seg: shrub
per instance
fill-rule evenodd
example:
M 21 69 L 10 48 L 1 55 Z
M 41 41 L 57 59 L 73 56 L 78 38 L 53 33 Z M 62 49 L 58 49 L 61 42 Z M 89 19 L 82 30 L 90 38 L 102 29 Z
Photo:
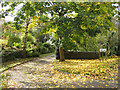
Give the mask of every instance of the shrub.
M 30 43 L 35 45 L 33 46 L 36 46 L 36 42 L 32 42 Z
M 27 42 L 34 42 L 34 38 L 35 39 L 30 33 L 27 38 Z M 22 40 L 24 43 L 25 37 L 25 36 L 23 36 Z
M 21 43 L 14 43 L 14 46 L 18 48 L 21 48 L 22 47 Z
M 43 43 L 43 46 L 47 48 L 50 48 L 51 44 L 50 46 L 50 43 Z
M 5 50 L 7 51 L 11 51 L 11 47 L 9 47 Z
M 37 46 L 36 50 L 41 53 L 41 48 L 42 50 L 43 46 L 42 42 L 39 42 L 37 45 Z
M 29 50 L 31 51 L 27 51 L 27 57 L 39 57 L 40 53 L 38 51 L 34 50 Z
M 23 51 L 22 50 L 20 51 L 11 52 L 13 53 L 11 54 L 17 58 L 23 58 Z
M 33 52 L 32 55 L 32 57 L 39 57 L 40 55 L 40 53 L 36 51 L 37 52 Z
M 50 45 L 50 43 L 44 43 L 43 46 L 47 48 L 48 48 L 48 53 L 50 53 L 54 52 L 55 48 L 55 46 L 54 45 Z
M 7 45 L 9 46 L 13 46 L 14 43 L 20 43 L 21 41 L 21 40 L 17 34 L 16 36 L 14 35 L 10 36 L 9 36 L 8 42 Z
M 51 53 L 55 51 L 55 47 L 53 46 L 49 46 L 51 47 L 47 49 L 49 49 L 48 52 Z
M 54 52 L 55 48 L 52 44 L 51 46 L 50 43 L 45 43 L 39 42 L 37 46 L 36 50 L 42 54 L 50 53 Z
M 9 52 L 8 54 L 8 52 L 4 52 L 2 55 L 2 62 L 6 62 L 11 60 L 15 60 L 16 59 L 14 55 L 11 55 L 13 54 Z
M 18 58 L 23 58 L 23 51 L 22 50 L 20 51 L 16 51 L 8 52 L 4 52 L 2 55 L 2 61 L 5 62 L 12 60 L 16 60 Z M 38 51 L 34 50 L 29 50 L 31 51 L 27 51 L 26 54 L 26 58 L 29 57 L 39 57 L 40 53 Z
M 48 53 L 48 48 L 44 47 L 41 48 L 41 53 L 44 54 Z

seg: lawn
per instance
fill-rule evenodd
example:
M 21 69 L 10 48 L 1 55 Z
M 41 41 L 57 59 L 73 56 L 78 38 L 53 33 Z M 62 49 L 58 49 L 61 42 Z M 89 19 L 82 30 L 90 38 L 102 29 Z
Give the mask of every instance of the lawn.
M 119 58 L 113 58 L 109 59 L 105 59 L 101 60 L 97 59 L 93 60 L 79 60 L 81 59 L 77 60 L 66 60 L 63 62 L 59 62 L 58 60 L 54 60 L 53 66 L 55 67 L 53 68 L 59 71 L 65 72 L 66 73 L 79 74 L 83 76 L 85 76 L 89 78 L 103 80 L 110 79 L 110 77 L 115 77 L 115 79 L 118 79 L 118 75 L 117 77 L 118 71 L 118 61 L 120 61 L 120 60 L 117 59 Z

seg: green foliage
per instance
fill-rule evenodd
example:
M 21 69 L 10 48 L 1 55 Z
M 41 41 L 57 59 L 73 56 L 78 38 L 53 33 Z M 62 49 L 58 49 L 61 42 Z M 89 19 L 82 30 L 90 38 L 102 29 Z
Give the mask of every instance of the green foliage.
M 36 50 L 37 48 L 37 51 L 41 52 L 41 48 L 43 47 L 42 42 L 38 42 L 37 46 Z
M 26 23 L 28 26 L 28 32 L 32 31 L 31 35 L 28 34 L 28 36 L 27 42 L 29 42 L 33 43 L 34 39 L 33 40 L 33 35 L 38 41 L 43 43 L 50 39 L 49 36 L 49 35 L 54 38 L 54 42 L 61 36 L 63 37 L 62 41 L 63 47 L 64 50 L 68 50 L 75 51 L 79 50 L 90 51 L 97 51 L 99 46 L 98 43 L 97 38 L 93 38 L 99 33 L 103 33 L 107 35 L 107 31 L 116 30 L 114 27 L 114 25 L 111 18 L 113 17 L 116 11 L 114 12 L 112 11 L 116 8 L 111 5 L 115 2 L 51 2 L 53 3 L 47 2 L 37 2 L 33 3 L 29 2 L 23 3 L 25 2 L 15 2 L 5 3 L 5 2 L 1 5 L 4 6 L 8 5 L 11 7 L 3 13 L 2 12 L 2 16 L 6 16 L 11 11 L 13 11 L 18 4 L 22 3 L 24 4 L 21 9 L 17 12 L 15 19 L 14 18 L 15 21 L 13 26 L 16 27 L 17 30 L 21 30 L 22 25 L 24 25 L 25 24 L 24 20 L 26 20 Z M 47 46 L 40 46 L 42 47 L 37 46 L 37 49 L 39 52 L 43 50 L 43 51 L 49 49 L 48 51 L 49 53 L 51 48 L 50 45 L 47 49 L 43 48 Z M 34 26 L 36 25 L 38 26 L 36 30 L 36 31 L 30 28 L 33 28 L 30 26 Z M 24 42 L 24 36 L 23 38 L 24 46 L 26 47 L 25 45 L 29 45 L 27 47 L 29 47 L 30 43 L 28 43 Z M 46 13 L 50 13 L 52 17 L 50 18 L 48 18 Z M 104 46 L 102 45 L 99 47 L 105 47 L 106 43 Z M 16 45 L 14 46 L 20 47 L 20 45 Z M 43 34 L 43 33 L 47 33 L 47 34 Z M 72 13 L 74 12 L 75 14 Z M 6 22 L 5 25 L 6 27 Z M 26 35 L 27 37 L 27 34 L 25 34 Z M 44 12 L 44 16 L 43 14 Z
M 11 51 L 5 52 L 3 52 L 2 57 L 2 62 L 12 61 L 13 60 L 17 60 L 17 58 L 23 58 L 23 51 L 21 50 L 19 51 L 13 51 L 9 52 Z M 40 55 L 40 53 L 35 50 L 31 50 L 27 51 L 26 55 L 27 53 L 27 58 L 30 57 L 39 57 Z
M 99 51 L 100 48 L 106 48 L 107 42 L 107 40 L 106 35 L 102 34 L 97 34 L 96 37 L 85 36 L 83 44 L 81 44 L 81 48 L 85 49 L 83 50 L 86 51 Z
M 43 46 L 47 48 L 50 48 L 50 43 L 43 43 Z
M 70 52 L 64 52 L 65 58 L 66 59 L 99 59 L 100 58 L 99 54 L 100 53 L 95 51 L 93 52 L 72 52 L 68 51 Z
M 55 46 L 53 45 L 51 45 L 48 51 L 49 51 L 49 53 L 55 52 Z
M 7 45 L 9 46 L 13 46 L 14 43 L 20 43 L 21 41 L 21 40 L 17 34 L 16 36 L 14 35 L 10 36 L 9 36 L 8 42 Z
M 41 49 L 41 53 L 44 54 L 48 53 L 48 51 L 49 49 L 45 47 L 42 47 Z
M 2 62 L 6 62 L 11 60 L 15 60 L 16 59 L 14 55 L 13 54 L 9 52 L 10 53 L 2 51 L 3 55 L 2 53 Z
M 49 34 L 43 34 L 38 28 L 37 30 L 33 32 L 33 34 L 37 40 L 39 42 L 40 42 L 44 43 L 50 39 L 50 38 Z M 38 25 L 38 27 L 39 27 L 39 26 Z
M 86 34 L 91 37 L 95 37 L 98 33 L 103 33 L 107 34 L 107 31 L 110 30 L 115 30 L 114 27 L 114 26 L 111 20 L 111 17 L 113 17 L 114 13 L 111 11 L 115 9 L 115 7 L 113 7 L 111 1 L 110 3 L 106 2 L 86 2 L 72 3 L 54 2 L 52 6 L 50 6 L 50 9 L 53 9 L 50 12 L 53 17 L 52 17 L 50 25 L 46 25 L 49 27 L 47 28 L 52 28 L 52 29 L 57 27 L 58 28 L 56 32 L 54 32 L 56 35 L 56 37 L 62 36 L 64 38 L 62 39 L 63 45 L 63 49 L 66 50 L 70 50 L 77 51 L 81 43 L 82 45 L 85 37 L 83 36 Z M 76 14 L 75 16 L 71 16 L 73 15 L 69 12 L 75 12 Z M 95 50 L 97 50 L 97 46 L 95 46 Z M 89 41 L 88 43 L 89 43 L 93 44 Z M 51 29 L 46 29 L 46 28 L 44 29 L 49 30 Z M 64 7 L 65 4 L 65 9 Z M 72 15 L 69 15 L 70 14 Z M 57 38 L 56 39 L 57 41 Z
M 44 54 L 54 52 L 55 48 L 55 47 L 46 42 L 44 43 L 40 42 L 37 44 L 37 48 L 36 48 L 38 52 L 41 52 L 39 53 Z
M 111 32 L 109 33 L 108 38 L 107 44 L 108 50 L 110 53 L 110 55 L 115 54 L 117 54 L 118 44 L 118 30 L 117 32 L 113 32 L 115 33 Z
M 20 43 L 14 43 L 14 45 L 15 47 L 20 49 L 22 46 L 22 44 Z
M 33 37 L 30 33 L 27 38 L 27 42 L 34 42 L 35 40 L 34 35 Z M 23 36 L 22 39 L 23 43 L 25 39 L 25 36 Z
M 34 50 L 29 50 L 31 51 L 27 51 L 27 57 L 39 57 L 40 55 L 40 53 Z

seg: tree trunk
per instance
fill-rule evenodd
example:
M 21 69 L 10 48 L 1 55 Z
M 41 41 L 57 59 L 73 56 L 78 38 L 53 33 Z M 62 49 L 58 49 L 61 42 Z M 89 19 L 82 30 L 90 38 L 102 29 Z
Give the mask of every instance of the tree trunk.
M 59 43 L 58 45 L 59 40 L 60 39 L 58 39 L 55 45 L 56 45 L 56 59 L 59 60 L 60 59 L 59 48 Z
M 65 61 L 64 58 L 64 52 L 61 45 L 59 47 L 60 59 L 60 61 Z
M 108 43 L 107 50 L 107 55 L 111 55 L 111 50 L 110 52 L 111 44 L 111 39 L 110 37 L 110 42 Z
M 64 58 L 64 52 L 62 46 L 62 44 L 60 42 L 62 38 L 61 36 L 59 39 L 59 48 L 60 60 L 58 61 L 65 61 Z
M 27 43 L 28 32 L 28 28 L 29 22 L 28 18 L 26 19 L 26 23 L 25 36 L 24 42 L 23 53 L 23 57 L 25 58 L 26 57 L 26 53 Z

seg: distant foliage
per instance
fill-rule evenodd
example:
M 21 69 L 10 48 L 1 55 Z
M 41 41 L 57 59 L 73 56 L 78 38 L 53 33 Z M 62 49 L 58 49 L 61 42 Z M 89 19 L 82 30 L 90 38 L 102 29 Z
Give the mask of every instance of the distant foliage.
M 39 42 L 36 49 L 38 49 L 36 50 L 43 54 L 47 53 L 51 53 L 54 52 L 55 48 L 54 46 L 50 45 L 50 43 L 44 42 L 46 43 Z
M 34 42 L 35 40 L 35 39 L 30 33 L 27 38 L 27 42 Z M 25 37 L 25 36 L 23 36 L 22 40 L 24 43 Z
M 7 45 L 9 46 L 13 46 L 15 42 L 16 43 L 20 43 L 21 41 L 21 40 L 18 35 L 11 35 L 13 36 L 9 36 L 8 42 Z

